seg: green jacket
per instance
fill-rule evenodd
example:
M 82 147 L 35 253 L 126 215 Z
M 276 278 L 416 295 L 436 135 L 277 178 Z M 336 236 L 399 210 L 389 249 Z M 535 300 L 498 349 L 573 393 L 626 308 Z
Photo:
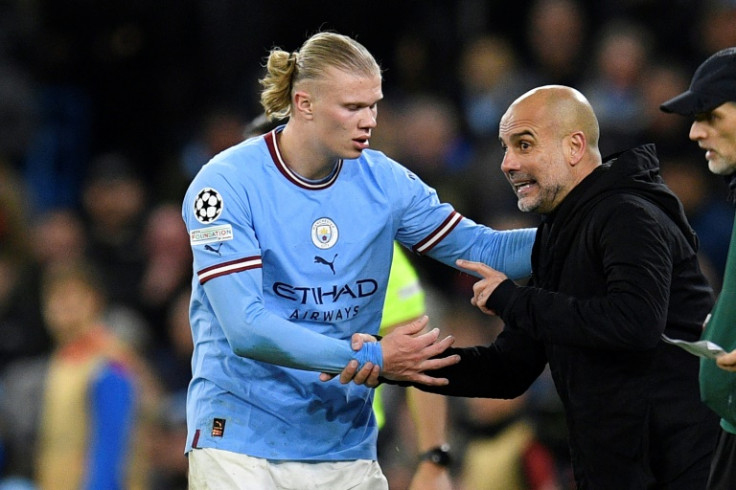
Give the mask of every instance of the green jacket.
M 705 328 L 702 339 L 714 342 L 728 352 L 736 349 L 736 222 L 731 237 L 722 289 L 715 306 Z M 736 435 L 736 374 L 720 369 L 713 360 L 703 358 L 700 363 L 700 387 L 702 400 L 721 417 L 721 425 L 723 429 Z

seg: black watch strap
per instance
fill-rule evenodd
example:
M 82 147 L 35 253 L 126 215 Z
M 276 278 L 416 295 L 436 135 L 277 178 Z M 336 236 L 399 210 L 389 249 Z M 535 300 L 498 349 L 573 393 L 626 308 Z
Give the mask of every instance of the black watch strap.
M 428 461 L 439 466 L 448 467 L 452 462 L 452 458 L 450 452 L 450 448 L 449 444 L 443 444 L 443 445 L 432 448 L 427 451 L 420 454 L 419 457 L 419 462 Z

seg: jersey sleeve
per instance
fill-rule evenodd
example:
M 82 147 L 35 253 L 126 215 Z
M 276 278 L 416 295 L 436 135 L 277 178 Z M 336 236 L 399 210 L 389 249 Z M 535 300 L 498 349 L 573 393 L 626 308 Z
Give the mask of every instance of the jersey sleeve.
M 185 197 L 182 211 L 189 235 L 193 253 L 194 287 L 202 292 L 200 302 L 203 306 L 192 320 L 194 329 L 198 328 L 196 324 L 208 325 L 212 320 L 209 316 L 214 314 L 214 321 L 221 329 L 233 352 L 239 356 L 289 367 L 324 372 L 340 372 L 351 359 L 357 359 L 362 366 L 366 361 L 382 366 L 382 354 L 380 342 L 368 343 L 358 352 L 352 351 L 349 341 L 330 337 L 310 330 L 270 312 L 265 306 L 262 288 L 262 256 L 247 202 L 248 197 L 226 177 L 227 165 L 223 170 L 205 168 L 195 179 Z
M 337 373 L 343 369 L 351 359 L 357 359 L 361 366 L 368 361 L 382 366 L 382 354 L 380 342 L 365 343 L 363 348 L 357 352 L 351 349 L 349 341 L 329 337 L 302 327 L 269 312 L 264 306 L 259 293 L 261 280 L 260 268 L 256 267 L 246 272 L 225 274 L 204 284 L 204 288 L 217 318 L 234 353 L 239 356 L 289 367 L 315 371 Z M 243 298 L 243 301 L 233 301 L 232 298 Z
M 514 279 L 521 279 L 531 275 L 531 253 L 537 229 L 529 228 L 510 230 L 498 230 L 479 224 L 457 212 L 449 203 L 442 203 L 435 190 L 425 184 L 416 175 L 405 169 L 403 174 L 397 172 L 397 194 L 402 195 L 405 207 L 402 211 L 397 239 L 418 254 L 426 255 L 456 269 L 455 260 L 460 259 L 482 262 Z
M 531 253 L 536 234 L 536 229 L 532 228 L 509 230 L 496 230 L 486 226 L 478 224 L 466 217 L 462 217 L 450 233 L 427 253 L 433 258 L 454 267 L 456 259 L 463 259 L 483 263 L 505 274 L 512 279 L 522 279 L 531 275 Z

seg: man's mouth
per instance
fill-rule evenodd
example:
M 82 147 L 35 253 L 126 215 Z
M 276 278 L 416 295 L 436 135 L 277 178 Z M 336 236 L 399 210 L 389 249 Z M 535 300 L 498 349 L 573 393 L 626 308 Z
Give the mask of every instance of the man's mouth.
M 356 138 L 353 140 L 358 146 L 361 150 L 369 147 L 369 138 L 365 137 L 363 138 Z
M 533 186 L 536 185 L 536 181 L 532 179 L 523 179 L 525 180 L 520 180 L 512 182 L 512 185 L 517 195 L 521 195 L 525 194 L 530 191 Z

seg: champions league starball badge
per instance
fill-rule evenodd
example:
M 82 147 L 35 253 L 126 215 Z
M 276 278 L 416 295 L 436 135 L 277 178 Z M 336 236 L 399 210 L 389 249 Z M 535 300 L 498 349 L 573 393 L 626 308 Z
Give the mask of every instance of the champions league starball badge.
M 200 223 L 207 224 L 214 222 L 222 213 L 224 204 L 221 196 L 214 188 L 203 188 L 197 195 L 194 202 L 194 214 L 196 218 Z
M 321 249 L 328 249 L 335 245 L 338 239 L 338 228 L 332 220 L 328 218 L 320 218 L 313 223 L 311 230 L 311 238 L 314 245 Z

